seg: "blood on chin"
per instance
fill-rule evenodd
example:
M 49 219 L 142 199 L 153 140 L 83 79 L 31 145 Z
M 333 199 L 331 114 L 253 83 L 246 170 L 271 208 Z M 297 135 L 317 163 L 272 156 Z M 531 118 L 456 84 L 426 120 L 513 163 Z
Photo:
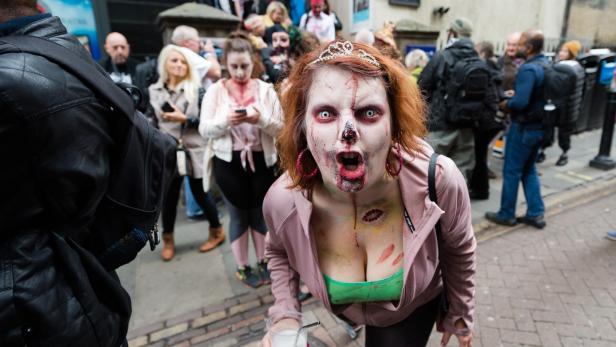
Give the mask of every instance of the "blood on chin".
M 338 171 L 336 177 L 337 188 L 344 192 L 351 193 L 357 192 L 363 189 L 365 184 L 366 168 L 364 163 L 360 163 L 359 165 L 351 165 L 347 166 L 341 163 L 338 163 Z

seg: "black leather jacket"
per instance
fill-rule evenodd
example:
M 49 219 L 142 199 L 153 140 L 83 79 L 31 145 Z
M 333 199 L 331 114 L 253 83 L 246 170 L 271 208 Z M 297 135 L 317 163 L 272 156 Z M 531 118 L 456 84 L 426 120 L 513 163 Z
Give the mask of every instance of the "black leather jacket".
M 111 112 L 76 78 L 44 58 L 28 54 L 7 53 L 0 55 L 0 155 L 3 163 L 0 173 L 0 289 L 0 346 L 119 346 L 125 339 L 125 327 L 118 327 L 119 315 L 113 311 L 123 305 L 125 310 L 127 295 L 115 280 L 115 274 L 104 272 L 95 262 L 91 267 L 98 271 L 102 282 L 93 285 L 96 290 L 104 289 L 110 296 L 85 295 L 78 287 L 95 280 L 85 275 L 81 262 L 91 260 L 87 252 L 88 227 L 97 205 L 103 196 L 108 180 L 110 155 L 113 144 L 110 124 Z M 29 35 L 47 38 L 72 50 L 83 59 L 92 60 L 75 38 L 68 33 L 57 17 L 49 17 L 29 24 L 10 35 Z M 73 253 L 60 252 L 73 239 L 87 250 L 78 257 Z M 8 49 L 0 36 L 0 53 Z M 77 273 L 65 271 L 76 265 Z

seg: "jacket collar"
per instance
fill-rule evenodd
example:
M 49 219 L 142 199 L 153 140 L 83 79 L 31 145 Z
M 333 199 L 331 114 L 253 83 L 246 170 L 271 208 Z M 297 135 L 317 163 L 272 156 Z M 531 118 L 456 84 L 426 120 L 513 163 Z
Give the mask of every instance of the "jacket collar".
M 36 15 L 19 17 L 2 23 L 0 23 L 0 36 L 7 36 L 12 34 L 34 22 L 51 17 L 51 14 L 47 13 L 48 14 L 38 14 Z
M 537 61 L 541 61 L 545 60 L 545 57 L 543 53 L 539 53 L 526 61 L 526 63 L 529 63 Z

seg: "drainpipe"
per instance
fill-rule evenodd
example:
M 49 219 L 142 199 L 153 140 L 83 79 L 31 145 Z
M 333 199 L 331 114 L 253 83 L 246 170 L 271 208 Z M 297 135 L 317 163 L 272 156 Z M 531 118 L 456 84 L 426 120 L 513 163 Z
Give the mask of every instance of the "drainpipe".
M 571 5 L 572 7 L 573 0 L 566 0 L 564 16 L 563 17 L 563 23 L 562 25 L 559 43 L 561 45 L 565 42 L 567 35 L 569 24 Z

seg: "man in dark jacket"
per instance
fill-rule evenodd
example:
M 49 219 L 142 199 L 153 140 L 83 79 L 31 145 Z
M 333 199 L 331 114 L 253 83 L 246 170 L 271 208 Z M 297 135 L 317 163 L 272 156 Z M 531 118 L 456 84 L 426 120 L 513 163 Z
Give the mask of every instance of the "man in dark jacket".
M 119 346 L 124 343 L 130 312 L 130 299 L 113 273 L 105 271 L 87 251 L 90 234 L 88 226 L 105 192 L 110 172 L 109 165 L 113 143 L 111 128 L 112 113 L 84 84 L 55 64 L 40 56 L 17 52 L 1 39 L 11 36 L 34 36 L 48 39 L 73 51 L 75 55 L 97 67 L 75 37 L 69 35 L 59 19 L 48 14 L 38 14 L 35 0 L 0 0 L 0 156 L 4 163 L 0 175 L 0 309 L 0 346 Z M 67 266 L 84 270 L 84 263 L 93 259 L 92 265 L 101 276 L 91 279 L 81 271 L 66 271 Z M 65 249 L 69 243 L 86 250 L 84 255 L 60 256 L 59 249 Z
M 447 112 L 444 101 L 445 93 L 445 79 L 448 67 L 445 56 L 448 55 L 452 58 L 453 62 L 478 55 L 470 38 L 472 31 L 471 22 L 464 18 L 458 18 L 452 22 L 448 31 L 448 42 L 446 48 L 434 56 L 426 66 L 419 77 L 418 85 L 426 97 L 429 104 L 429 113 L 428 126 L 429 134 L 427 140 L 436 152 L 451 157 L 467 180 L 475 164 L 474 151 L 474 139 L 472 127 L 454 125 L 447 121 Z
M 102 58 L 99 63 L 111 77 L 114 82 L 122 82 L 130 84 L 134 84 L 135 71 L 138 61 L 130 57 L 130 46 L 125 36 L 117 32 L 112 32 L 107 35 L 104 47 L 107 55 Z
M 547 64 L 547 60 L 542 53 L 544 41 L 542 33 L 536 30 L 529 30 L 521 35 L 518 45 L 518 54 L 526 59 L 525 63 L 521 65 L 516 77 L 515 86 L 515 94 L 511 99 L 502 101 L 500 105 L 501 109 L 511 111 L 512 122 L 507 134 L 503 172 L 503 184 L 500 210 L 496 212 L 487 212 L 485 216 L 489 220 L 498 224 L 511 226 L 519 222 L 531 225 L 537 228 L 543 228 L 546 224 L 544 220 L 544 205 L 541 194 L 539 177 L 537 173 L 535 162 L 540 147 L 543 141 L 544 133 L 543 119 L 545 100 L 543 95 L 544 71 L 541 64 Z M 527 211 L 525 216 L 516 220 L 515 213 L 517 202 L 519 182 L 522 181 L 527 204 Z

